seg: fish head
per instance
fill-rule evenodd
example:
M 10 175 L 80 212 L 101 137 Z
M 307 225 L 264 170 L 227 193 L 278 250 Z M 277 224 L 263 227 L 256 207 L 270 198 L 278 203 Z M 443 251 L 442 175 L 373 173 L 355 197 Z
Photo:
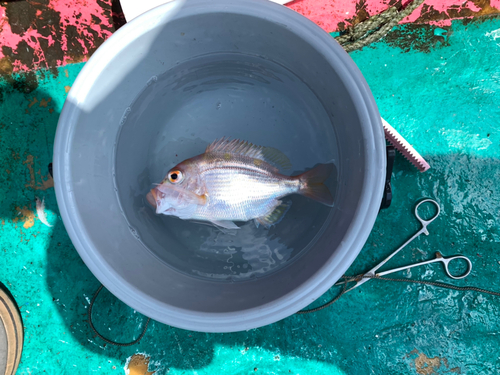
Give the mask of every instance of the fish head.
M 152 206 L 156 208 L 156 213 L 180 217 L 184 219 L 188 219 L 192 217 L 198 206 L 206 204 L 207 198 L 201 182 L 196 163 L 190 160 L 186 160 L 173 168 L 168 172 L 164 180 L 147 194 L 147 200 Z

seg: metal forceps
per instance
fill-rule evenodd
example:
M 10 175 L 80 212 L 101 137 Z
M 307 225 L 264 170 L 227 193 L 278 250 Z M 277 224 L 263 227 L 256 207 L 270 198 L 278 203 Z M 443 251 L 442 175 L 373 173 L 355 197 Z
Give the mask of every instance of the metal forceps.
M 414 213 L 417 219 L 422 225 L 421 229 L 401 246 L 381 262 L 362 276 L 370 276 L 367 278 L 363 278 L 357 282 L 354 286 L 346 290 L 346 292 L 353 290 L 371 279 L 370 277 L 382 276 L 388 274 L 415 267 L 436 262 L 442 262 L 448 276 L 454 279 L 460 279 L 466 277 L 471 272 L 472 264 L 468 258 L 464 256 L 456 256 L 444 258 L 440 253 L 436 253 L 436 258 L 434 259 L 382 272 L 376 272 L 386 263 L 410 243 L 422 234 L 429 235 L 427 228 L 427 226 L 439 216 L 440 212 L 440 207 L 438 203 L 431 199 L 424 199 L 417 204 L 415 208 Z M 449 270 L 449 263 L 456 259 L 461 259 L 467 261 L 468 269 L 463 275 L 452 275 Z M 432 203 L 436 207 L 437 211 L 430 219 L 426 220 L 421 218 L 418 212 L 419 207 L 426 202 Z M 340 281 L 334 285 L 339 285 L 344 283 L 344 281 Z

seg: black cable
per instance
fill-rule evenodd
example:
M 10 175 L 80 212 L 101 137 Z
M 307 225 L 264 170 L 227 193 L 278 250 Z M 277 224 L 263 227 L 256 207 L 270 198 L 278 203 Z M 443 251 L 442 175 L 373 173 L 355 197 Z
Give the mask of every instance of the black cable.
M 342 291 L 335 297 L 328 302 L 316 308 L 311 309 L 307 310 L 301 310 L 295 314 L 305 314 L 315 312 L 323 309 L 329 306 L 340 299 L 340 297 L 346 293 L 347 284 L 353 282 L 358 281 L 363 278 L 368 278 L 381 280 L 388 281 L 403 282 L 416 284 L 429 285 L 444 288 L 460 291 L 473 291 L 492 295 L 500 297 L 500 293 L 498 292 L 486 290 L 481 288 L 468 286 L 462 287 L 457 286 L 441 282 L 426 281 L 407 279 L 401 278 L 399 279 L 376 276 L 363 275 L 359 275 L 355 277 L 349 277 L 343 276 L 341 281 L 344 285 Z
M 146 332 L 149 323 L 151 319 L 149 317 L 142 332 L 139 337 L 135 340 L 129 343 L 119 343 L 106 338 L 99 333 L 94 326 L 92 322 L 92 309 L 95 301 L 98 295 L 103 288 L 102 284 L 97 290 L 94 295 L 90 303 L 88 311 L 88 322 L 91 328 L 97 336 L 106 342 L 113 345 L 125 347 L 126 346 L 130 346 L 138 342 L 142 339 Z

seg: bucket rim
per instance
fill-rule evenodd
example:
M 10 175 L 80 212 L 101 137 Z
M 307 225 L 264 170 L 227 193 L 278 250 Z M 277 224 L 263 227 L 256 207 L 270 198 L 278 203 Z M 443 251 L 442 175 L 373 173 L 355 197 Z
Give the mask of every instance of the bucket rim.
M 307 18 L 283 6 L 264 0 L 191 0 L 164 4 L 145 12 L 122 27 L 105 42 L 91 57 L 78 76 L 67 98 L 70 102 L 78 104 L 89 93 L 91 77 L 109 60 L 109 54 L 118 49 L 125 48 L 130 41 L 138 36 L 138 29 L 141 34 L 163 25 L 174 19 L 200 14 L 223 12 L 254 16 L 266 21 L 283 25 L 312 45 L 338 73 L 354 102 L 358 103 L 358 115 L 366 131 L 363 140 L 366 144 L 364 182 L 354 217 L 337 251 L 343 257 L 335 259 L 335 265 L 331 258 L 311 277 L 291 292 L 265 305 L 242 311 L 225 313 L 210 313 L 190 311 L 161 303 L 134 287 L 112 269 L 106 267 L 99 250 L 88 239 L 82 219 L 77 210 L 71 190 L 71 171 L 69 165 L 69 155 L 66 151 L 72 141 L 73 127 L 77 124 L 78 106 L 64 106 L 59 119 L 54 146 L 54 176 L 56 196 L 64 225 L 77 251 L 89 269 L 109 291 L 132 308 L 160 322 L 184 329 L 205 332 L 232 332 L 246 330 L 270 324 L 285 318 L 304 308 L 325 293 L 346 271 L 362 249 L 375 222 L 382 198 L 385 179 L 386 160 L 385 155 L 385 139 L 379 113 L 372 94 L 363 76 L 351 58 L 331 36 Z M 172 17 L 180 3 L 184 3 L 181 10 Z

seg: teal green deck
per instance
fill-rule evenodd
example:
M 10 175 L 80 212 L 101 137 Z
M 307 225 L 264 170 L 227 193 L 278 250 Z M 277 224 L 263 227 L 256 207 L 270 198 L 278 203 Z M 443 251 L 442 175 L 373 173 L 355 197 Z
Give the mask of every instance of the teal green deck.
M 89 301 L 99 284 L 81 260 L 68 237 L 58 212 L 55 194 L 47 174 L 57 122 L 67 90 L 84 64 L 59 67 L 57 76 L 47 72 L 34 91 L 28 93 L 31 84 L 21 76 L 2 82 L 0 88 L 0 280 L 9 287 L 20 306 L 25 325 L 25 346 L 18 374 L 123 374 L 127 358 L 138 352 L 151 356 L 150 371 L 158 370 L 156 374 L 425 374 L 500 374 L 500 297 L 440 289 L 428 286 L 372 281 L 344 296 L 329 309 L 305 316 L 293 316 L 267 327 L 233 334 L 206 334 L 186 331 L 153 322 L 140 344 L 124 348 L 106 345 L 92 334 L 86 322 Z M 389 39 L 351 54 L 370 85 L 382 115 L 425 157 L 432 167 L 428 172 L 420 173 L 398 154 L 393 175 L 393 201 L 390 209 L 381 211 L 369 240 L 347 274 L 354 275 L 366 270 L 390 253 L 414 233 L 419 226 L 413 215 L 414 202 L 426 196 L 440 202 L 442 214 L 429 228 L 431 234 L 417 239 L 387 266 L 403 265 L 431 258 L 437 250 L 446 255 L 464 254 L 471 259 L 474 267 L 470 276 L 452 284 L 476 286 L 500 291 L 500 19 L 490 18 L 467 24 L 456 20 L 447 32 L 436 27 L 432 36 L 415 41 L 409 50 Z M 104 291 L 95 306 L 95 319 L 100 330 L 114 340 L 125 342 L 138 336 L 146 320 Z M 397 275 L 418 280 L 449 281 L 438 263 Z M 35 197 L 45 198 L 48 220 L 54 227 L 46 227 L 35 215 Z M 399 27 L 396 35 L 405 35 L 405 27 Z M 338 289 L 334 289 L 321 300 L 329 299 Z

